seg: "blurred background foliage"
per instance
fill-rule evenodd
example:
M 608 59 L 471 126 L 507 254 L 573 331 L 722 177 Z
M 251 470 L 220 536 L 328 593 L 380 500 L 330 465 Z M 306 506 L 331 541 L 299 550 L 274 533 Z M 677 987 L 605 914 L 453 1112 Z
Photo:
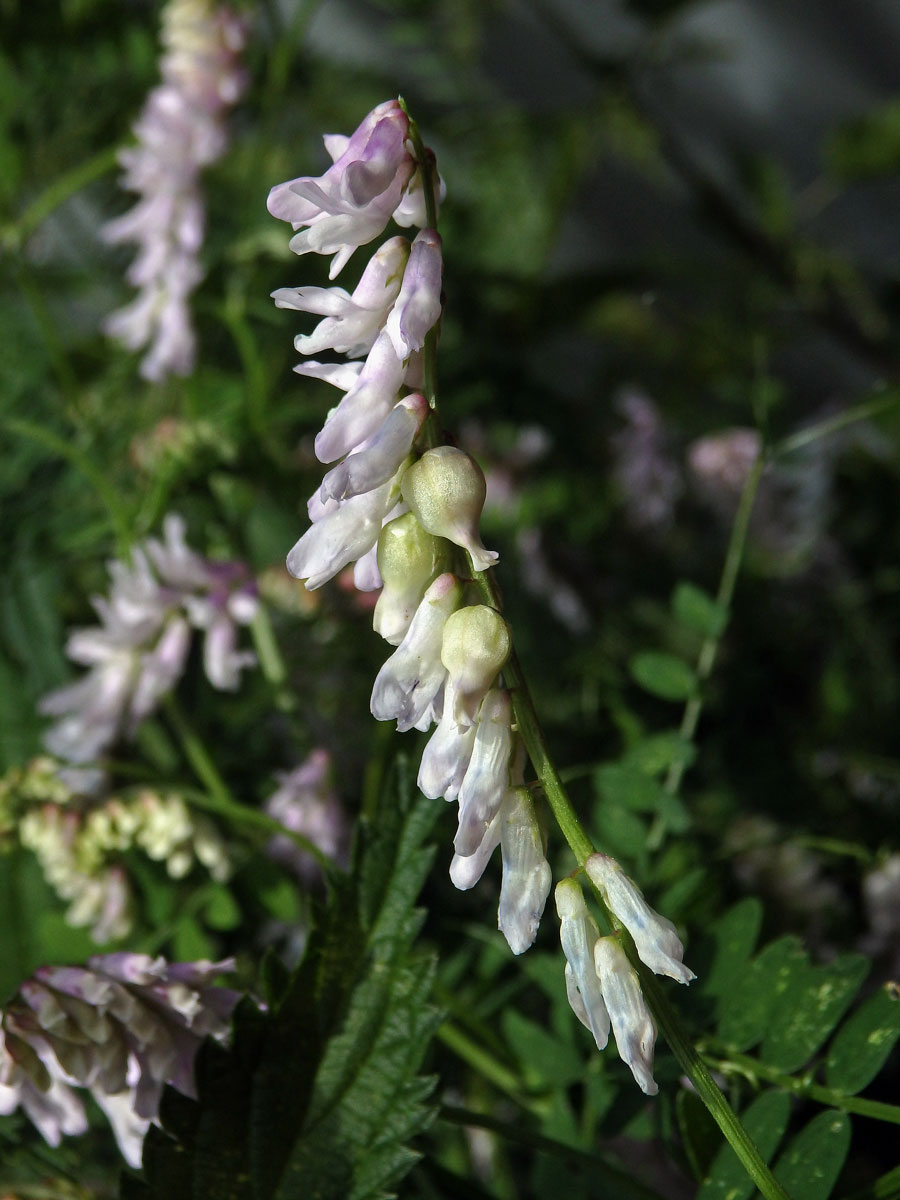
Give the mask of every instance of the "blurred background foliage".
M 449 192 L 441 218 L 447 298 L 439 352 L 442 416 L 452 436 L 479 458 L 490 480 L 484 539 L 502 552 L 498 578 L 551 745 L 595 838 L 633 870 L 655 904 L 690 932 L 688 961 L 701 960 L 712 922 L 749 892 L 763 899 L 762 940 L 799 933 L 819 963 L 856 949 L 875 956 L 870 992 L 900 969 L 900 879 L 879 910 L 864 882 L 897 848 L 900 760 L 897 752 L 900 409 L 900 9 L 890 0 L 707 0 L 270 0 L 248 6 L 250 87 L 230 120 L 231 148 L 207 174 L 206 278 L 194 296 L 201 360 L 192 378 L 151 387 L 99 331 L 101 319 L 126 299 L 126 252 L 103 245 L 97 228 L 131 203 L 117 187 L 114 158 L 156 77 L 158 5 L 134 0 L 0 0 L 0 279 L 3 587 L 0 603 L 0 763 L 5 771 L 40 751 L 39 696 L 72 676 L 63 654 L 66 629 L 90 621 L 89 596 L 106 589 L 105 563 L 179 511 L 200 551 L 248 561 L 260 578 L 289 674 L 285 685 L 250 676 L 239 694 L 211 703 L 200 683 L 182 701 L 238 800 L 254 807 L 271 789 L 272 773 L 324 745 L 351 816 L 378 787 L 399 740 L 368 717 L 370 683 L 384 653 L 361 598 L 339 582 L 307 597 L 280 565 L 305 523 L 304 501 L 320 480 L 311 440 L 331 397 L 328 387 L 292 376 L 294 320 L 267 299 L 275 287 L 326 281 L 323 262 L 295 258 L 264 203 L 271 184 L 324 167 L 320 131 L 350 131 L 377 101 L 401 93 L 434 150 Z M 718 1147 L 712 1130 L 688 1133 L 690 1100 L 649 1109 L 633 1088 L 617 1093 L 621 1065 L 590 1055 L 562 1004 L 559 953 L 551 918 L 535 951 L 514 964 L 492 929 L 496 879 L 458 896 L 438 869 L 426 884 L 427 938 L 441 953 L 437 999 L 523 1086 L 541 1134 L 576 1148 L 602 1143 L 628 1165 L 643 1139 L 643 1177 L 663 1196 L 691 1195 Z M 442 1122 L 432 1128 L 429 1158 L 405 1184 L 420 1196 L 560 1194 L 594 1196 L 594 1170 Z M 296 919 L 298 902 L 251 855 L 226 904 L 177 949 L 242 954 L 248 980 L 261 919 Z M 87 953 L 29 861 L 2 863 L 6 915 L 25 904 L 35 914 L 3 976 L 10 989 L 38 961 Z M 785 449 L 764 473 L 731 613 L 709 612 L 756 438 Z M 727 622 L 693 750 L 674 739 L 701 642 L 720 617 Z M 191 776 L 162 719 L 149 722 L 122 761 L 158 784 Z M 493 1085 L 441 1035 L 432 1056 L 446 1103 L 489 1104 Z M 882 1126 L 859 1123 L 842 1183 L 848 1194 L 894 1163 Z M 171 884 L 149 883 L 140 944 L 173 951 Z M 686 767 L 679 797 L 663 791 L 666 768 L 680 756 Z M 895 1059 L 871 1095 L 897 1097 Z M 450 814 L 441 813 L 438 864 L 449 858 Z M 675 1082 L 678 1068 L 661 1050 L 659 1077 Z M 843 424 L 841 414 L 868 404 L 872 418 Z M 557 876 L 571 863 L 551 834 Z M 833 432 L 809 438 L 802 432 L 832 420 Z M 496 1110 L 509 1122 L 519 1110 L 508 1098 Z M 732 1079 L 740 1104 L 754 1089 Z M 697 1030 L 710 1018 L 697 994 Z

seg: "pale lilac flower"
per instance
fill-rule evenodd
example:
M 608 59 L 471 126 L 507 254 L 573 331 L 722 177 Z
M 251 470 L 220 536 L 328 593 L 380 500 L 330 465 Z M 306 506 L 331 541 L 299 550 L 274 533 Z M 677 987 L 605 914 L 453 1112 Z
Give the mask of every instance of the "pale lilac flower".
M 272 215 L 290 223 L 297 232 L 290 244 L 295 253 L 334 254 L 329 273 L 333 280 L 357 248 L 371 241 L 384 230 L 393 212 L 400 204 L 415 167 L 413 158 L 406 145 L 410 122 L 397 100 L 389 100 L 370 112 L 349 139 L 336 135 L 325 135 L 325 147 L 333 159 L 333 165 L 320 177 L 301 177 L 274 187 L 269 194 L 268 208 Z
M 345 815 L 332 783 L 331 760 L 326 750 L 316 749 L 293 771 L 278 773 L 279 788 L 264 804 L 264 810 L 289 831 L 302 834 L 339 865 L 346 866 L 349 832 Z M 321 868 L 314 858 L 287 836 L 279 835 L 270 840 L 267 846 L 269 856 L 287 866 L 308 885 L 320 879 Z
M 120 953 L 90 958 L 86 967 L 42 967 L 21 987 L 19 995 L 6 1009 L 1 1020 L 4 1043 L 0 1053 L 0 1107 L 9 1112 L 19 1102 L 51 1144 L 57 1144 L 61 1134 L 83 1132 L 83 1112 L 72 1088 L 87 1088 L 110 1118 L 123 1155 L 131 1166 L 140 1166 L 143 1135 L 156 1116 L 163 1086 L 167 1083 L 189 1096 L 194 1096 L 193 1061 L 202 1040 L 209 1035 L 223 1041 L 229 1032 L 230 1014 L 239 997 L 237 992 L 211 986 L 216 976 L 233 969 L 233 961 L 172 964 L 140 954 Z M 55 1105 L 36 1106 L 33 1089 L 51 1086 L 47 1096 Z
M 626 426 L 612 436 L 613 474 L 623 498 L 628 519 L 635 528 L 660 531 L 671 527 L 676 504 L 684 488 L 681 472 L 668 447 L 664 425 L 658 408 L 650 398 L 640 391 L 629 389 L 617 398 L 616 406 L 625 418 Z
M 460 726 L 452 716 L 452 689 L 446 684 L 443 713 L 423 752 L 417 779 L 419 790 L 430 799 L 442 797 L 448 801 L 457 799 L 474 747 L 476 725 Z
M 342 462 L 325 475 L 320 490 L 320 498 L 340 500 L 372 490 L 392 477 L 409 456 L 413 443 L 421 428 L 428 410 L 427 402 L 421 394 L 413 393 L 395 405 L 376 432 Z
M 328 501 L 331 507 L 319 517 L 293 547 L 287 558 L 287 570 L 296 578 L 305 580 L 307 590 L 314 590 L 332 578 L 347 564 L 365 555 L 377 542 L 383 519 L 399 498 L 399 478 L 396 476 L 373 491 L 338 502 Z
M 186 375 L 193 369 L 196 349 L 188 301 L 203 273 L 198 260 L 204 233 L 204 206 L 199 184 L 200 171 L 222 155 L 226 142 L 223 114 L 242 91 L 244 76 L 236 61 L 244 40 L 244 24 L 230 11 L 214 8 L 207 0 L 170 0 L 163 17 L 162 39 L 165 49 L 159 65 L 163 82 L 150 93 L 134 128 L 138 145 L 121 151 L 125 187 L 139 194 L 139 201 L 127 214 L 106 224 L 100 232 L 107 243 L 136 242 L 139 251 L 126 277 L 140 291 L 132 303 L 107 317 L 103 330 L 133 350 L 150 346 L 139 368 L 145 378 L 158 382 L 171 373 Z
M 502 828 L 502 812 L 498 812 L 486 830 L 477 848 L 469 855 L 454 854 L 449 871 L 451 881 L 458 890 L 469 890 L 480 880 L 493 852 L 500 843 Z
M 116 561 L 109 563 L 111 586 L 108 596 L 91 599 L 102 624 L 72 632 L 66 645 L 67 656 L 90 670 L 82 679 L 49 692 L 38 705 L 41 713 L 59 718 L 45 733 L 44 743 L 53 754 L 75 765 L 90 762 L 105 752 L 118 737 L 131 734 L 175 685 L 185 669 L 192 627 L 205 630 L 204 663 L 208 680 L 219 689 L 234 689 L 238 683 L 240 670 L 256 661 L 253 655 L 235 650 L 236 626 L 250 624 L 257 607 L 255 588 L 243 564 L 215 562 L 201 558 L 186 545 L 184 522 L 172 513 L 164 521 L 164 541 L 150 540 L 133 550 L 130 564 Z
M 320 462 L 329 463 L 351 452 L 376 433 L 393 408 L 403 381 L 404 369 L 388 335 L 382 331 L 376 340 L 356 378 L 336 408 L 329 413 L 324 426 L 315 439 L 315 453 Z M 295 369 L 298 373 L 307 374 L 320 364 L 299 364 Z M 329 376 L 326 381 L 334 384 L 336 376 Z
M 384 325 L 399 292 L 404 278 L 404 268 L 410 253 L 410 244 L 405 237 L 394 237 L 380 247 L 372 257 L 352 295 L 338 287 L 325 289 L 316 287 L 282 288 L 272 293 L 276 306 L 325 316 L 311 335 L 297 335 L 294 346 L 301 354 L 313 354 L 329 349 L 354 357 L 367 354 Z
M 400 359 L 404 360 L 423 347 L 427 333 L 436 324 L 441 313 L 441 291 L 442 269 L 441 239 L 434 230 L 424 229 L 417 236 L 412 245 L 399 294 L 384 326 Z
M 517 787 L 509 791 L 500 812 L 503 870 L 498 913 L 498 925 L 514 954 L 521 954 L 533 944 L 552 881 L 551 869 L 545 857 L 544 842 L 537 820 L 532 800 L 526 788 Z
M 607 1045 L 610 1023 L 594 961 L 594 947 L 599 937 L 599 928 L 587 908 L 581 888 L 575 880 L 568 878 L 560 881 L 554 890 L 560 925 L 560 940 L 566 960 L 565 975 L 567 995 L 571 1008 L 580 1021 L 592 1032 L 598 1049 L 603 1050 Z
M 628 960 L 617 938 L 613 936 L 600 938 L 594 945 L 594 962 L 604 1001 L 611 1023 L 619 1056 L 631 1070 L 635 1080 L 646 1095 L 657 1095 L 658 1087 L 653 1078 L 653 1057 L 656 1035 L 656 1028 L 643 996 L 638 977 Z
M 639 888 L 624 872 L 614 858 L 600 854 L 591 854 L 586 861 L 585 869 L 592 882 L 597 886 L 608 908 L 628 930 L 634 941 L 640 959 L 656 974 L 662 974 L 686 985 L 697 976 L 682 963 L 683 947 L 673 923 L 653 910 L 646 902 Z
M 371 700 L 371 713 L 379 720 L 396 720 L 398 730 L 402 732 L 417 727 L 437 699 L 445 684 L 447 672 L 441 660 L 441 648 L 445 623 L 449 615 L 458 607 L 462 592 L 461 584 L 451 573 L 445 573 L 437 578 L 427 589 L 401 643 L 380 669 L 374 684 Z

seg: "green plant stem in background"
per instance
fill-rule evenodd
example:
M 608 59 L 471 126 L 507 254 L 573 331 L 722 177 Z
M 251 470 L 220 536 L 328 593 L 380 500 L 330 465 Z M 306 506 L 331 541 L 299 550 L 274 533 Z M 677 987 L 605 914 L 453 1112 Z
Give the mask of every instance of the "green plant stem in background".
M 745 549 L 750 520 L 760 481 L 768 462 L 767 454 L 761 450 L 749 472 L 743 488 L 732 529 L 715 601 L 726 613 L 730 610 L 737 578 Z M 708 680 L 714 666 L 721 636 L 705 638 L 699 652 L 695 673 L 699 689 Z M 703 707 L 702 689 L 687 701 L 679 730 L 679 736 L 686 742 L 692 742 Z M 678 792 L 684 770 L 684 762 L 676 761 L 671 764 L 665 783 L 665 789 L 671 796 Z M 652 849 L 660 844 L 663 830 L 662 818 L 658 816 L 648 840 Z
M 605 1181 L 615 1187 L 617 1196 L 625 1200 L 660 1200 L 659 1194 L 627 1174 L 619 1165 L 600 1155 L 546 1137 L 533 1130 L 519 1127 L 488 1115 L 449 1105 L 442 1105 L 438 1114 L 439 1119 L 465 1127 L 481 1128 L 492 1132 L 506 1141 L 533 1149 L 569 1162 L 576 1166 L 584 1166 L 603 1171 Z
M 106 174 L 116 166 L 118 147 L 110 147 L 74 167 L 58 177 L 32 201 L 16 221 L 0 229 L 0 247 L 7 251 L 19 249 L 39 226 L 58 207 L 90 183 Z
M 879 416 L 900 406 L 900 394 L 895 388 L 852 407 L 834 416 L 800 430 L 776 443 L 771 447 L 771 455 L 776 458 L 788 455 L 830 435 L 852 424 Z
M 900 1165 L 889 1172 L 880 1177 L 867 1187 L 844 1198 L 844 1200 L 900 1200 Z
M 213 799 L 223 805 L 234 806 L 235 802 L 229 789 L 202 740 L 190 724 L 175 696 L 171 693 L 164 698 L 162 706 L 171 727 L 176 735 L 188 762 Z
M 817 1083 L 807 1076 L 796 1076 L 783 1073 L 749 1056 L 735 1053 L 722 1057 L 705 1054 L 704 1058 L 714 1069 L 728 1075 L 738 1074 L 755 1082 L 762 1080 L 790 1093 L 814 1100 L 824 1105 L 850 1113 L 895 1124 L 900 1124 L 900 1107 L 886 1103 L 847 1095 Z
M 547 1104 L 526 1094 L 526 1087 L 522 1080 L 506 1066 L 498 1061 L 492 1054 L 457 1027 L 445 1021 L 438 1028 L 436 1035 L 450 1050 L 520 1106 L 536 1115 L 546 1115 Z
M 654 977 L 641 966 L 641 977 L 648 1003 L 677 1060 L 759 1190 L 769 1200 L 788 1200 L 787 1194 L 773 1176 L 763 1158 L 711 1076 Z M 595 848 L 581 824 L 550 756 L 525 677 L 514 651 L 503 670 L 509 687 L 518 728 L 542 788 L 562 833 L 581 867 Z M 746 526 L 765 461 L 761 454 L 750 473 L 735 523 L 736 527 L 743 521 L 744 529 L 732 535 L 719 592 L 730 602 L 746 536 Z M 410 120 L 410 136 L 422 174 L 428 221 L 436 228 L 432 166 L 414 121 Z M 469 567 L 485 603 L 500 611 L 502 606 L 497 582 L 492 571 L 475 572 L 470 558 Z M 425 379 L 434 382 L 436 375 L 436 338 L 426 339 L 424 350 Z M 426 435 L 429 440 L 438 437 L 435 390 L 428 399 L 433 408 L 427 420 L 436 427 Z M 638 965 L 630 937 L 622 940 L 634 963 Z M 447 1041 L 444 1025 L 438 1035 Z M 456 1031 L 451 1037 L 465 1038 Z

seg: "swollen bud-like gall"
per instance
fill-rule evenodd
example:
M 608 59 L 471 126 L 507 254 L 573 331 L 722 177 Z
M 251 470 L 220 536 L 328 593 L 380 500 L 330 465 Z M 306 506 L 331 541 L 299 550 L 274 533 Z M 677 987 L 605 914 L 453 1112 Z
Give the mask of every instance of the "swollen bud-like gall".
M 478 525 L 486 494 L 485 477 L 475 461 L 461 450 L 446 445 L 428 451 L 405 472 L 402 485 L 403 497 L 424 528 L 437 536 L 444 537 L 470 553 L 475 571 L 482 571 L 495 564 L 499 556 L 496 552 L 486 550 L 480 539 Z
M 496 610 L 485 605 L 475 605 L 458 609 L 447 620 L 443 632 L 441 659 L 449 674 L 445 704 L 450 716 L 458 725 L 471 726 L 476 724 L 479 706 L 508 658 L 511 650 L 511 635 L 505 620 Z

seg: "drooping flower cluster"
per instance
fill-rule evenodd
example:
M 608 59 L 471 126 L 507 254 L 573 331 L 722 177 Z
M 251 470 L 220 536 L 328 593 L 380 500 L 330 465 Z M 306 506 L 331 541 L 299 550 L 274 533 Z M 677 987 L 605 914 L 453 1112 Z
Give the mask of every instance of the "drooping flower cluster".
M 206 560 L 188 547 L 182 518 L 169 514 L 164 523 L 164 540 L 148 539 L 132 551 L 132 563 L 110 562 L 111 589 L 108 597 L 94 597 L 92 602 L 101 622 L 100 626 L 76 630 L 68 638 L 66 652 L 72 660 L 89 668 L 86 677 L 48 693 L 39 704 L 40 712 L 58 718 L 45 734 L 44 743 L 50 753 L 76 766 L 97 760 L 121 735 L 130 735 L 174 687 L 185 668 L 193 630 L 204 632 L 203 660 L 206 676 L 216 689 L 233 690 L 238 686 L 241 669 L 256 662 L 253 653 L 236 649 L 238 625 L 249 624 L 257 610 L 256 588 L 243 564 Z
M 593 1035 L 599 1050 L 606 1046 L 611 1025 L 619 1054 L 630 1068 L 637 1083 L 648 1096 L 659 1091 L 652 1075 L 656 1028 L 641 991 L 639 979 L 616 936 L 600 937 L 599 929 L 586 904 L 580 885 L 569 877 L 556 884 L 555 895 L 562 947 L 566 958 L 565 976 L 568 999 L 575 1014 Z M 683 948 L 673 924 L 650 908 L 639 889 L 613 858 L 595 853 L 586 860 L 585 869 L 611 914 L 629 931 L 641 961 L 653 971 L 687 985 L 696 976 L 682 963 Z
M 331 760 L 326 750 L 317 749 L 302 763 L 291 771 L 277 774 L 279 787 L 265 802 L 264 811 L 291 832 L 302 834 L 339 865 L 346 865 L 349 835 L 346 817 L 332 783 Z M 287 835 L 277 835 L 268 842 L 267 852 L 271 858 L 287 867 L 305 884 L 310 885 L 320 878 L 321 870 L 314 858 Z
M 0 1113 L 8 1114 L 21 1107 L 49 1144 L 58 1145 L 62 1136 L 83 1133 L 88 1126 L 84 1106 L 75 1088 L 89 1091 L 110 1122 L 123 1156 L 132 1167 L 140 1166 L 143 1137 L 157 1114 L 162 1088 L 167 1083 L 186 1095 L 194 1097 L 193 1061 L 202 1040 L 209 1035 L 222 1041 L 229 1033 L 231 1013 L 240 994 L 214 985 L 216 977 L 233 969 L 233 960 L 169 964 L 162 958 L 126 952 L 90 958 L 86 967 L 42 967 L 22 986 L 0 1020 Z
M 195 340 L 188 298 L 203 276 L 199 259 L 204 233 L 204 203 L 199 183 L 201 170 L 221 157 L 226 145 L 224 114 L 244 90 L 244 73 L 237 60 L 246 38 L 243 21 L 228 9 L 214 7 L 209 0 L 170 0 L 163 13 L 161 83 L 152 90 L 134 127 L 137 144 L 120 152 L 119 159 L 125 170 L 123 186 L 141 197 L 130 211 L 105 225 L 101 234 L 107 243 L 135 243 L 139 250 L 128 272 L 128 281 L 140 290 L 134 301 L 107 317 L 103 331 L 132 350 L 150 347 L 139 368 L 143 377 L 158 382 L 170 374 L 189 375 L 195 361 Z
M 0 847 L 15 841 L 35 854 L 47 882 L 69 906 L 65 918 L 72 926 L 88 926 L 94 939 L 101 943 L 126 936 L 133 924 L 134 898 L 129 876 L 121 862 L 129 850 L 141 851 L 154 861 L 164 863 L 170 878 L 183 878 L 199 863 L 217 882 L 227 879 L 231 870 L 228 848 L 213 822 L 201 814 L 194 814 L 177 793 L 163 795 L 147 786 L 122 795 L 81 796 L 68 785 L 68 772 L 50 758 L 39 758 L 24 767 L 11 770 L 0 781 Z
M 481 543 L 478 527 L 485 496 L 484 476 L 474 460 L 455 447 L 430 445 L 429 406 L 422 393 L 424 341 L 441 319 L 441 237 L 427 225 L 426 178 L 435 177 L 416 159 L 408 116 L 397 100 L 377 106 L 350 137 L 327 135 L 324 144 L 334 163 L 320 178 L 302 177 L 274 187 L 268 200 L 269 211 L 298 230 L 290 244 L 297 253 L 333 254 L 329 276 L 336 277 L 357 248 L 378 238 L 392 218 L 400 227 L 421 227 L 413 241 L 393 235 L 376 250 L 352 293 L 341 288 L 287 287 L 274 292 L 276 304 L 323 317 L 312 333 L 297 337 L 295 346 L 303 355 L 331 350 L 351 361 L 307 362 L 295 368 L 301 374 L 326 381 L 344 394 L 315 440 L 316 455 L 323 464 L 335 463 L 307 505 L 311 525 L 288 555 L 288 570 L 313 590 L 353 562 L 357 587 L 382 591 L 374 612 L 374 628 L 395 650 L 375 679 L 371 707 L 376 718 L 396 721 L 399 730 L 435 728 L 423 756 L 418 783 L 425 795 L 459 802 L 459 824 L 450 876 L 460 889 L 474 886 L 499 843 L 503 861 L 499 924 L 516 954 L 532 944 L 552 880 L 532 802 L 517 770 L 510 699 L 498 680 L 510 652 L 510 634 L 502 617 L 490 606 L 472 602 L 457 546 L 474 572 L 486 571 L 498 558 Z

